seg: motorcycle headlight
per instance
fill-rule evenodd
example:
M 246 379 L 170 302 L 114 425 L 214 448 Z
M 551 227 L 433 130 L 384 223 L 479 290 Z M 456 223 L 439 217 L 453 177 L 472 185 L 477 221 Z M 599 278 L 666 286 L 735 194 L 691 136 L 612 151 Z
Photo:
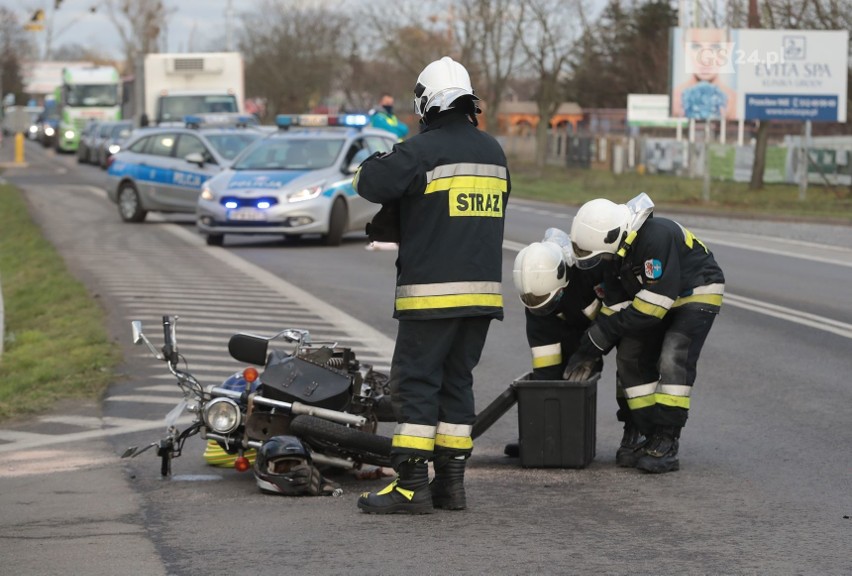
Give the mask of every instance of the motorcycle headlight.
M 228 398 L 216 398 L 211 401 L 204 407 L 203 414 L 203 418 L 205 423 L 213 432 L 221 434 L 228 434 L 234 431 L 241 424 L 241 415 L 239 407 L 236 402 Z

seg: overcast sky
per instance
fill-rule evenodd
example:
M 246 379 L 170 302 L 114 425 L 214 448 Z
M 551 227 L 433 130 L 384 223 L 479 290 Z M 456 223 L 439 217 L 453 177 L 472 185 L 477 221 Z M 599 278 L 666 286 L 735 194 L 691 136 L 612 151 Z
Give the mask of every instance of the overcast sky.
M 66 44 L 78 44 L 98 47 L 108 55 L 117 58 L 122 57 L 122 44 L 117 30 L 107 16 L 101 0 L 62 0 L 61 7 L 54 12 L 53 8 L 54 0 L 0 0 L 0 5 L 15 12 L 21 22 L 26 22 L 37 9 L 44 9 L 48 17 L 54 16 L 52 45 L 54 49 Z M 166 50 L 173 51 L 204 50 L 214 48 L 223 50 L 226 36 L 225 16 L 229 0 L 163 0 L 173 12 L 168 22 Z M 231 0 L 235 21 L 241 12 L 252 9 L 260 4 L 260 0 Z M 45 48 L 45 32 L 30 32 L 42 56 Z M 91 7 L 98 7 L 95 13 L 90 12 Z M 217 40 L 223 41 L 213 47 Z

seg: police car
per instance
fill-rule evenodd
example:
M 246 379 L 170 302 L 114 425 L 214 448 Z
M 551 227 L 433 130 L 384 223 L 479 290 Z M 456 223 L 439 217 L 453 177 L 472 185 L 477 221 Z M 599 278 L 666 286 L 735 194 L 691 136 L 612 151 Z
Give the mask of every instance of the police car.
M 117 204 L 119 214 L 124 222 L 142 222 L 150 212 L 194 213 L 202 185 L 229 165 L 248 145 L 264 137 L 264 133 L 254 127 L 257 121 L 253 116 L 232 114 L 185 116 L 185 127 L 145 128 L 136 130 L 121 151 L 110 158 L 107 174 L 108 182 L 107 192 L 110 199 Z
M 197 226 L 209 245 L 222 245 L 225 234 L 275 234 L 290 238 L 319 234 L 326 245 L 339 245 L 346 232 L 357 231 L 362 232 L 380 207 L 359 197 L 352 186 L 352 179 L 360 163 L 375 152 L 389 152 L 397 140 L 396 136 L 386 131 L 366 127 L 369 121 L 366 115 L 280 115 L 275 119 L 280 131 L 252 145 L 229 168 L 205 183 L 197 204 Z

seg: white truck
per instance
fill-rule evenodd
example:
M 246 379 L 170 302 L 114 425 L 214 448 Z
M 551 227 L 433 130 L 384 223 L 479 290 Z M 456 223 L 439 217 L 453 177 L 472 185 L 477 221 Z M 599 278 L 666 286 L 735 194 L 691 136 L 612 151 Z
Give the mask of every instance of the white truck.
M 241 54 L 236 52 L 210 52 L 206 53 L 181 53 L 147 54 L 144 60 L 144 108 L 138 113 L 145 114 L 150 125 L 171 125 L 182 124 L 186 115 L 223 112 L 237 113 L 244 112 L 244 68 Z

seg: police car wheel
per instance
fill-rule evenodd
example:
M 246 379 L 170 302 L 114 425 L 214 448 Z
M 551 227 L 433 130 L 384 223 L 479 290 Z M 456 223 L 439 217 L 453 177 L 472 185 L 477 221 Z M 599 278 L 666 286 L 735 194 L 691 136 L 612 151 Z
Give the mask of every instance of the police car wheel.
M 348 218 L 346 204 L 341 198 L 337 198 L 332 207 L 329 219 L 329 227 L 328 232 L 324 237 L 325 244 L 328 246 L 340 246 Z
M 206 244 L 210 246 L 222 246 L 224 239 L 224 235 L 218 234 L 209 234 L 206 238 Z
M 133 185 L 129 183 L 123 183 L 118 191 L 117 198 L 118 211 L 123 221 L 128 222 L 142 222 L 145 218 L 148 212 L 142 209 L 140 199 L 137 191 Z

